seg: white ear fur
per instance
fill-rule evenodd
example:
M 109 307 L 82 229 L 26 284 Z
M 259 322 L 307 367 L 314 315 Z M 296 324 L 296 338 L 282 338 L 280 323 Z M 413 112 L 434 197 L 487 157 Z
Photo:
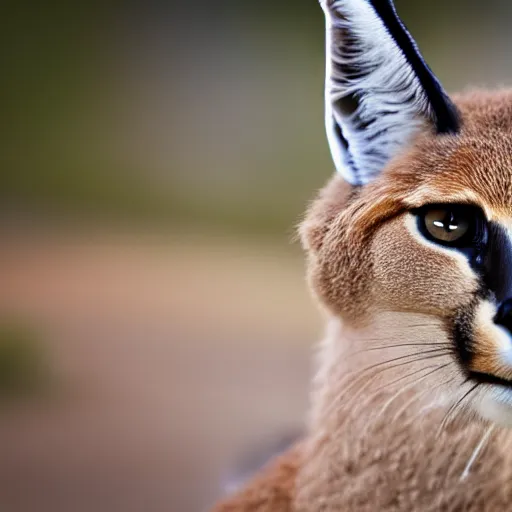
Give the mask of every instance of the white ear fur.
M 325 99 L 326 128 L 328 141 L 336 168 L 348 182 L 354 185 L 363 185 L 376 177 L 391 158 L 425 126 L 435 124 L 438 118 L 431 102 L 432 96 L 436 95 L 437 103 L 449 102 L 439 84 L 422 59 L 415 44 L 398 18 L 391 3 L 385 2 L 386 15 L 394 15 L 391 21 L 383 18 L 370 0 L 320 0 L 326 17 L 326 49 L 327 53 Z M 408 46 L 409 54 L 398 44 L 396 34 L 390 33 L 391 22 L 404 43 Z M 419 77 L 419 71 L 427 74 L 423 84 Z M 438 131 L 455 131 L 450 128 L 443 130 L 438 127 Z M 426 81 L 431 85 L 430 91 L 425 86 Z M 419 59 L 414 67 L 412 59 Z M 448 110 L 454 107 L 449 103 Z

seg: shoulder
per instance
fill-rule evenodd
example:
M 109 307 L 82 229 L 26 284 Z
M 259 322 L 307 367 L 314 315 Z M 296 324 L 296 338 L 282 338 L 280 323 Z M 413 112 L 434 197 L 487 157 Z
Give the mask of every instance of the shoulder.
M 301 464 L 302 454 L 301 444 L 297 444 L 289 450 L 272 461 L 238 493 L 222 501 L 213 508 L 212 512 L 292 512 L 295 489 L 295 479 Z

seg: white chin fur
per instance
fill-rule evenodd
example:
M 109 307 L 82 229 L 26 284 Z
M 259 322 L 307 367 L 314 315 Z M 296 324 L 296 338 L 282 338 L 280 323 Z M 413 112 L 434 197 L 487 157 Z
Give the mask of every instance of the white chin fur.
M 487 389 L 477 404 L 477 410 L 483 418 L 490 420 L 495 423 L 507 427 L 512 427 L 512 390 L 498 385 L 489 385 Z

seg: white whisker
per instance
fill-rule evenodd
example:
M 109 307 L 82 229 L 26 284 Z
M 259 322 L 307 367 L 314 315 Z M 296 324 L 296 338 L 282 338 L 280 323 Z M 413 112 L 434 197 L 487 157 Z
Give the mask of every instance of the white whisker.
M 473 464 L 482 449 L 485 445 L 489 438 L 496 424 L 491 424 L 489 428 L 485 432 L 480 441 L 474 450 L 460 477 L 460 482 L 466 479 Z

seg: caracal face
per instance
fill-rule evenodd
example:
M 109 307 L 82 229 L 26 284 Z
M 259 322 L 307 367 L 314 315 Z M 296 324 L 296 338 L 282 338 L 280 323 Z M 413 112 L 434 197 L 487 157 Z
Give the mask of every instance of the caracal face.
M 466 404 L 483 417 L 504 425 L 512 425 L 512 93 L 507 91 L 488 92 L 476 91 L 450 99 L 422 58 L 390 3 L 361 0 L 322 0 L 327 23 L 326 128 L 331 151 L 339 175 L 324 190 L 312 206 L 302 228 L 302 238 L 309 255 L 309 277 L 314 292 L 326 308 L 354 328 L 369 326 L 382 314 L 396 314 L 397 322 L 403 322 L 407 315 L 424 315 L 432 324 L 432 337 L 417 336 L 425 350 L 441 347 L 453 382 L 454 398 L 460 398 L 460 389 L 467 390 Z M 409 328 L 408 336 L 412 343 L 416 336 Z

